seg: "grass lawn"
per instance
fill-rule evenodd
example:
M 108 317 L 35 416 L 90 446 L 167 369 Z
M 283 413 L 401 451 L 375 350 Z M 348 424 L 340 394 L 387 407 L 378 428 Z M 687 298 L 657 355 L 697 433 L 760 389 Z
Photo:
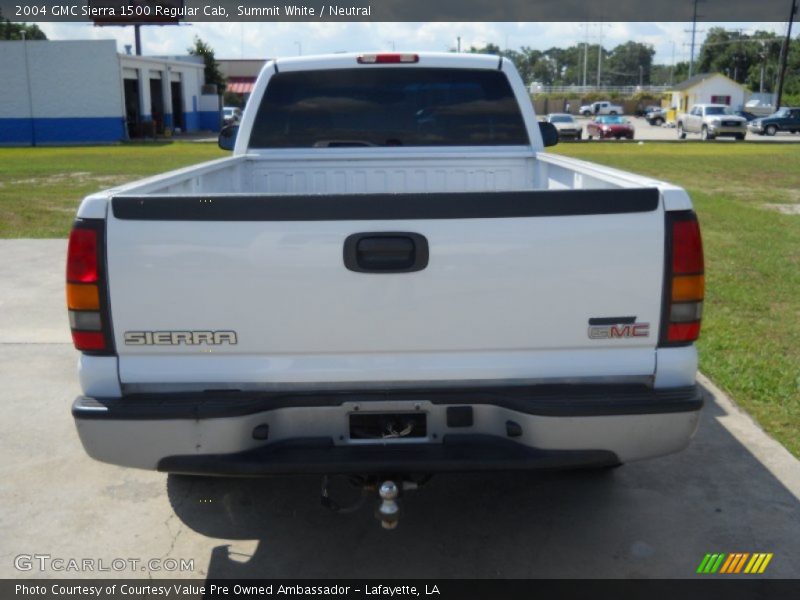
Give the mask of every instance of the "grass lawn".
M 707 292 L 700 348 L 701 369 L 755 417 L 765 428 L 800 458 L 800 235 L 800 214 L 784 214 L 766 204 L 800 205 L 800 145 L 722 143 L 647 143 L 642 145 L 615 143 L 562 144 L 554 148 L 555 152 L 648 175 L 684 186 L 691 194 L 701 221 L 706 255 Z M 152 174 L 227 155 L 213 144 L 175 143 L 68 148 L 0 149 L 0 237 L 66 237 L 80 199 L 89 193 Z
M 800 457 L 800 214 L 783 214 L 765 204 L 800 205 L 800 145 L 721 143 L 618 144 L 612 143 L 563 144 L 555 147 L 554 152 L 647 175 L 686 187 L 692 197 L 701 225 L 704 243 L 707 288 L 702 332 L 699 344 L 701 370 L 728 393 L 796 456 Z
M 88 194 L 147 176 L 199 162 L 229 155 L 213 143 L 152 143 L 103 146 L 23 148 L 0 148 L 0 237 L 66 237 L 80 201 Z

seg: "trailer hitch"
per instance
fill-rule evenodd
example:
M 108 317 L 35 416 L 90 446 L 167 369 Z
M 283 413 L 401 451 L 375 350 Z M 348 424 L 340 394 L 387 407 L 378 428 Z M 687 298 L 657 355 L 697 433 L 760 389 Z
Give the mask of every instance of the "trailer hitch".
M 398 502 L 399 490 L 397 486 L 393 481 L 387 480 L 380 485 L 378 492 L 381 502 L 376 511 L 376 517 L 381 523 L 383 529 L 391 530 L 396 528 L 398 524 L 400 515 L 400 506 Z
M 332 498 L 330 491 L 330 479 L 327 475 L 322 477 L 321 498 L 322 505 L 334 512 L 341 514 L 353 513 L 359 510 L 365 502 L 368 495 L 377 491 L 379 503 L 374 512 L 375 516 L 380 522 L 383 529 L 392 530 L 397 527 L 401 513 L 400 497 L 404 492 L 415 490 L 428 481 L 430 476 L 424 477 L 419 481 L 403 477 L 389 479 L 382 477 L 350 477 L 349 481 L 353 485 L 361 488 L 359 499 L 347 506 L 342 506 Z M 401 484 L 395 483 L 395 479 Z

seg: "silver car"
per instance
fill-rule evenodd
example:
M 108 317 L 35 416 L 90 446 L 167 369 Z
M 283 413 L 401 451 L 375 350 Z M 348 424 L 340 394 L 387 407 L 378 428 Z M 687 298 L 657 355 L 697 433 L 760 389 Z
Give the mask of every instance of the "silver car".
M 571 139 L 580 140 L 582 137 L 582 126 L 576 121 L 572 115 L 565 113 L 551 113 L 546 116 L 545 121 L 554 125 L 558 131 L 559 139 Z

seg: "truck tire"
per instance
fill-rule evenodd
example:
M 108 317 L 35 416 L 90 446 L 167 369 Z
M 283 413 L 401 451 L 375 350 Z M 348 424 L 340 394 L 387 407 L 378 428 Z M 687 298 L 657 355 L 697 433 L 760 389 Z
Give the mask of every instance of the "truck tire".
M 701 135 L 701 139 L 705 141 L 709 141 L 714 139 L 713 135 L 709 133 L 707 126 L 703 125 L 705 126 L 702 126 Z
M 765 130 L 766 135 L 770 136 L 774 136 L 777 132 L 777 126 L 771 124 L 766 127 Z
M 584 117 L 590 117 L 592 114 L 592 112 L 588 110 L 586 110 L 582 113 Z
M 686 137 L 686 133 L 683 127 L 682 123 L 679 122 L 677 125 L 677 132 L 678 138 L 682 140 L 687 138 Z
M 651 124 L 659 127 L 664 124 L 664 119 L 660 117 L 654 118 Z

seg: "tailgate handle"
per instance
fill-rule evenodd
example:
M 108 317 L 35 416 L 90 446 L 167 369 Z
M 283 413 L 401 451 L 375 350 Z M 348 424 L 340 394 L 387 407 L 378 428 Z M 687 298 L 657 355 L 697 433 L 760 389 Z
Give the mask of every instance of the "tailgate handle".
M 343 251 L 344 265 L 351 271 L 366 273 L 402 273 L 418 271 L 423 269 L 428 265 L 429 253 L 427 238 L 419 234 L 406 232 L 367 232 L 350 235 L 346 238 Z

